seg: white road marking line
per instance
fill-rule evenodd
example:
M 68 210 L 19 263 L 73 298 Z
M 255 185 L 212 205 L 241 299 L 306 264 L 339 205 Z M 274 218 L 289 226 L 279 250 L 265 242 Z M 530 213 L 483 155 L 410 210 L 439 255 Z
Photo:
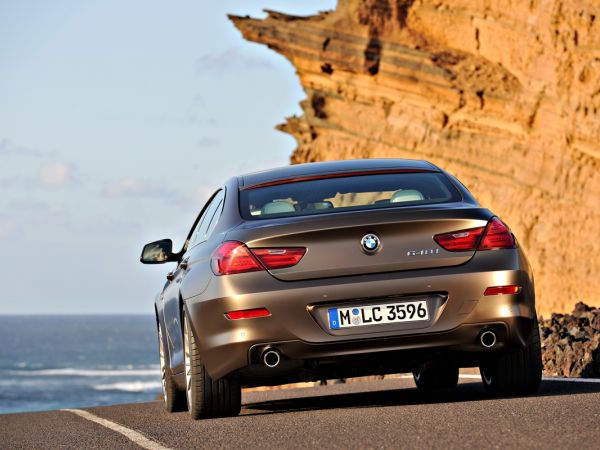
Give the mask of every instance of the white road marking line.
M 123 426 L 111 421 L 104 419 L 84 410 L 76 409 L 63 409 L 62 411 L 70 412 L 87 420 L 91 421 L 123 435 L 130 440 L 141 447 L 150 450 L 170 450 L 170 449 L 146 437 L 142 434 L 136 431 Z
M 542 379 L 546 381 L 558 381 L 569 382 L 590 383 L 600 383 L 600 379 L 596 378 L 572 378 L 552 377 L 543 377 Z
M 575 382 L 584 383 L 600 383 L 600 379 L 592 378 L 574 378 L 552 377 L 542 377 L 542 380 L 547 381 Z M 480 379 L 481 377 L 480 375 L 472 374 L 460 374 L 459 377 L 466 379 Z
M 588 383 L 600 383 L 600 378 L 571 378 L 555 377 L 549 376 L 551 377 L 541 377 L 545 381 L 556 381 L 565 382 Z M 458 378 L 467 379 L 481 379 L 481 376 L 478 374 L 460 374 Z M 404 374 L 400 375 L 393 375 L 389 378 L 411 379 L 414 377 L 411 375 Z

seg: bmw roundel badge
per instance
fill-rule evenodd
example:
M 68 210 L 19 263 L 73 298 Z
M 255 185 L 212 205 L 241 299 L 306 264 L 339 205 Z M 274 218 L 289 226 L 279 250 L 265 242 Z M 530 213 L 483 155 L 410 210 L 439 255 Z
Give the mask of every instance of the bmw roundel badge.
M 364 252 L 371 254 L 375 253 L 381 248 L 381 243 L 379 237 L 374 234 L 366 234 L 361 240 L 361 246 Z

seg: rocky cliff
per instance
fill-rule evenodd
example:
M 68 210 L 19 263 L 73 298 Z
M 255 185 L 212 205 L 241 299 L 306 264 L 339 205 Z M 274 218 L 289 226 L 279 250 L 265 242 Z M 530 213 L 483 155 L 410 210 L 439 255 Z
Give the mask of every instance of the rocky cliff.
M 264 44 L 288 58 L 295 67 L 308 98 L 302 102 L 303 116 L 290 118 L 278 128 L 294 136 L 299 144 L 291 159 L 293 163 L 367 157 L 403 157 L 429 160 L 456 174 L 483 204 L 491 208 L 511 226 L 534 266 L 540 312 L 564 311 L 577 300 L 597 301 L 600 278 L 600 1 L 584 0 L 339 0 L 336 10 L 302 18 L 268 10 L 268 18 L 230 17 L 246 39 Z

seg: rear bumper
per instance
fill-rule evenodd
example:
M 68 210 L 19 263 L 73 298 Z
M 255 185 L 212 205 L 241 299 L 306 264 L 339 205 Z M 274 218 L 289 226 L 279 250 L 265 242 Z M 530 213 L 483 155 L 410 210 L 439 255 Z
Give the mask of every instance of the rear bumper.
M 333 358 L 344 356 L 390 352 L 403 350 L 432 349 L 444 348 L 450 351 L 487 353 L 503 349 L 509 346 L 515 346 L 524 347 L 527 337 L 531 331 L 532 319 L 518 318 L 506 318 L 504 322 L 489 322 L 474 324 L 464 324 L 451 331 L 432 333 L 423 333 L 383 338 L 366 339 L 320 344 L 309 343 L 297 340 L 274 342 L 253 345 L 249 352 L 249 364 L 262 364 L 262 356 L 267 349 L 276 349 L 280 351 L 284 359 L 308 360 Z M 493 331 L 497 338 L 497 342 L 492 349 L 487 349 L 481 345 L 479 338 L 482 332 L 488 330 Z
M 265 343 L 253 345 L 249 352 L 249 365 L 232 374 L 242 379 L 248 385 L 275 384 L 298 381 L 303 381 L 405 372 L 413 371 L 422 364 L 438 364 L 450 361 L 460 366 L 470 366 L 477 365 L 486 358 L 509 347 L 524 345 L 534 323 L 530 318 L 508 318 L 502 322 L 491 322 L 475 324 L 464 324 L 453 330 L 437 333 L 424 333 L 379 339 L 369 339 L 321 344 L 313 344 L 296 340 L 290 341 Z M 270 350 L 276 350 L 281 356 L 281 363 L 275 368 L 265 367 L 263 360 L 264 353 Z M 485 348 L 480 341 L 480 335 L 486 331 L 493 331 L 498 341 L 492 348 Z
M 357 358 L 354 362 L 389 360 L 393 352 L 409 352 L 422 355 L 443 351 L 483 354 L 510 346 L 522 346 L 531 328 L 535 315 L 534 292 L 528 266 L 519 249 L 478 253 L 469 263 L 456 267 L 317 280 L 282 282 L 263 272 L 213 278 L 203 294 L 185 300 L 185 307 L 190 318 L 203 360 L 210 375 L 215 378 L 235 374 L 243 378 L 275 377 L 326 361 Z M 314 317 L 312 309 L 328 305 L 346 305 L 386 297 L 427 295 L 432 293 L 443 296 L 443 300 L 433 312 L 431 321 L 416 329 L 400 324 L 383 327 L 374 326 L 335 334 Z M 260 366 L 261 355 L 268 347 L 275 347 L 281 352 L 285 363 L 278 372 L 264 372 Z M 232 321 L 224 316 L 229 311 L 264 307 L 273 314 L 269 317 Z M 483 297 L 485 287 L 519 283 L 523 288 L 519 294 Z M 482 329 L 493 328 L 498 336 L 498 343 L 492 351 L 477 343 Z

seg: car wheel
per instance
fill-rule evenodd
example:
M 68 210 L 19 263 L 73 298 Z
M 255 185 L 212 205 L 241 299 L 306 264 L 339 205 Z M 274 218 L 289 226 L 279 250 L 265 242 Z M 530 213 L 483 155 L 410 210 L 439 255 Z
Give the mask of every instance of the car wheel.
M 494 359 L 486 361 L 480 368 L 481 377 L 485 387 L 490 393 L 507 395 L 518 394 L 528 394 L 536 392 L 540 386 L 542 374 L 542 364 L 540 340 L 537 318 L 535 319 L 525 349 L 514 349 L 502 354 Z
M 213 380 L 207 372 L 198 352 L 195 338 L 192 332 L 187 316 L 184 316 L 184 348 L 187 404 L 189 413 L 193 419 L 212 417 L 234 416 L 240 413 L 241 405 L 241 387 L 238 381 L 227 378 Z
M 441 367 L 421 368 L 413 371 L 413 377 L 418 390 L 424 392 L 428 392 L 453 389 L 457 385 L 459 370 L 457 366 L 445 366 Z
M 165 409 L 169 412 L 176 412 L 185 410 L 187 406 L 185 396 L 185 391 L 179 389 L 172 377 L 171 372 L 167 365 L 161 330 L 159 325 L 158 330 L 159 351 L 163 398 Z

